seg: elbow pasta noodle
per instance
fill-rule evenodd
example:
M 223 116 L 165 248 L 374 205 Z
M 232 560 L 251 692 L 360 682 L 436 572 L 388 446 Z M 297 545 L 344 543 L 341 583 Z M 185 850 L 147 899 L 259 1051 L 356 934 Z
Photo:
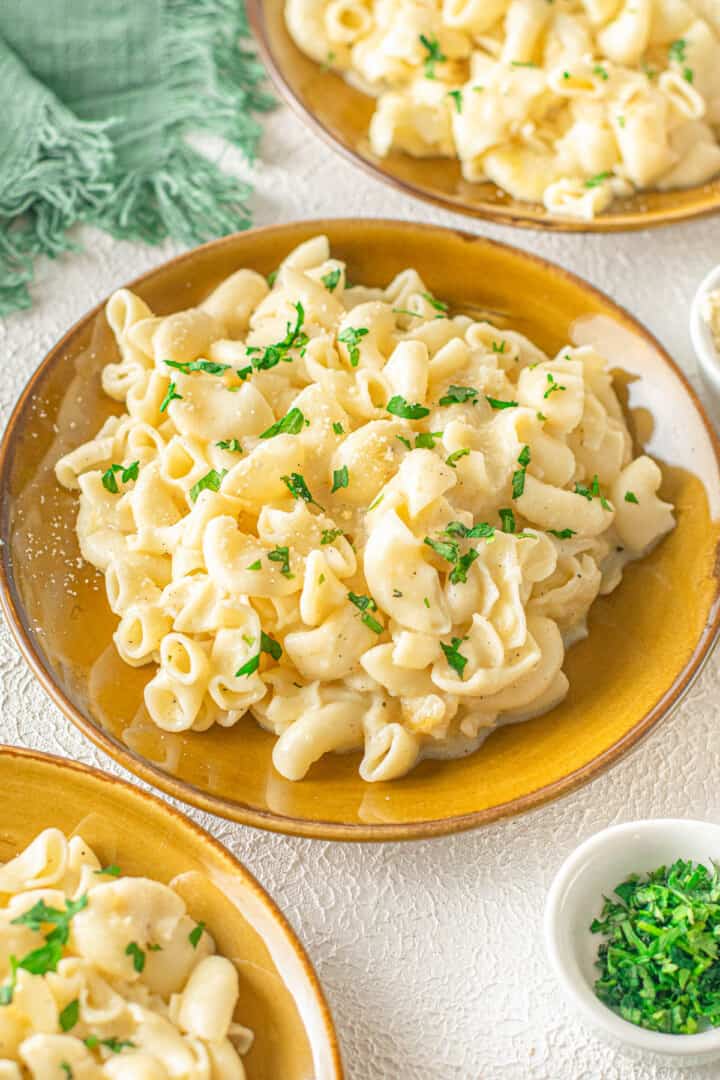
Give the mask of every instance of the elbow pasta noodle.
M 232 962 L 216 954 L 212 936 L 186 913 L 185 903 L 172 888 L 146 878 L 125 877 L 118 866 L 103 867 L 90 847 L 77 835 L 68 840 L 59 830 L 50 828 L 39 834 L 25 850 L 0 868 L 0 1080 L 152 1080 L 245 1080 L 241 1055 L 252 1045 L 252 1032 L 232 1020 L 238 998 L 238 975 Z
M 394 149 L 419 157 L 457 157 L 466 180 L 492 182 L 518 200 L 543 203 L 550 213 L 588 220 L 605 210 L 615 197 L 650 188 L 663 190 L 703 184 L 720 173 L 720 15 L 713 0 L 286 0 L 286 23 L 296 43 L 309 57 L 334 69 L 378 100 L 369 131 L 372 150 L 381 158 Z
M 405 775 L 422 757 L 469 754 L 497 726 L 551 709 L 568 691 L 563 665 L 565 646 L 584 633 L 586 615 L 596 596 L 617 586 L 625 560 L 642 557 L 673 524 L 672 507 L 658 497 L 662 473 L 649 457 L 633 458 L 631 440 L 603 358 L 587 345 L 547 356 L 521 334 L 448 312 L 413 269 L 402 272 L 384 289 L 347 284 L 344 264 L 331 257 L 327 237 L 317 236 L 289 254 L 270 285 L 251 270 L 239 270 L 198 308 L 158 319 L 126 291 L 108 303 L 121 353 L 130 340 L 139 356 L 124 397 L 128 413 L 107 421 L 96 438 L 58 461 L 57 478 L 79 494 L 78 534 L 83 555 L 105 575 L 109 604 L 119 620 L 114 643 L 128 665 L 156 665 L 145 691 L 146 710 L 160 729 L 175 732 L 234 725 L 248 710 L 276 739 L 272 761 L 281 776 L 299 781 L 325 753 L 363 750 L 360 775 L 371 783 Z M 354 25 L 352 3 L 332 7 L 342 25 Z M 454 4 L 454 17 L 472 16 L 473 5 Z

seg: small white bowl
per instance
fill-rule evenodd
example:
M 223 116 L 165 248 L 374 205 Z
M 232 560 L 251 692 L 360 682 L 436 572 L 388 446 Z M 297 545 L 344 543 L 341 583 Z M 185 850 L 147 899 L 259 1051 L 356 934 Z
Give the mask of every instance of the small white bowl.
M 702 314 L 703 303 L 708 293 L 720 287 L 720 264 L 704 278 L 695 295 L 691 306 L 690 317 L 690 335 L 697 358 L 701 376 L 711 396 L 715 414 L 720 408 L 720 353 L 716 346 L 710 329 Z
M 720 1058 L 720 1028 L 693 1035 L 674 1035 L 649 1031 L 622 1019 L 595 996 L 593 985 L 599 973 L 594 965 L 603 935 L 590 933 L 592 919 L 601 915 L 604 896 L 610 896 L 614 888 L 632 873 L 645 873 L 681 858 L 709 864 L 711 859 L 720 860 L 720 826 L 700 821 L 680 819 L 654 819 L 618 825 L 599 832 L 580 845 L 564 862 L 551 885 L 546 902 L 544 928 L 548 956 L 565 991 L 587 1022 L 600 1036 L 637 1054 L 653 1054 L 687 1064 L 700 1064 Z

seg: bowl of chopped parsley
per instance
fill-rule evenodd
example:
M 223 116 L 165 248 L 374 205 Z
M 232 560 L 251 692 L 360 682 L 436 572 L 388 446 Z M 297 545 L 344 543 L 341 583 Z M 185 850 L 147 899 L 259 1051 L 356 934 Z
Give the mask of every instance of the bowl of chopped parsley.
M 685 819 L 653 819 L 611 827 L 587 839 L 564 861 L 549 890 L 545 913 L 545 938 L 548 955 L 566 994 L 597 1033 L 634 1050 L 674 1057 L 690 1064 L 720 1059 L 720 825 Z

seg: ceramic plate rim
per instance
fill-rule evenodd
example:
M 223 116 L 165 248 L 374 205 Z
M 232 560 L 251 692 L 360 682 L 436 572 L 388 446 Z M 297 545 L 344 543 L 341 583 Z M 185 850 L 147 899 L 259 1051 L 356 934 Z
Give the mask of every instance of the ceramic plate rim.
M 236 802 L 230 803 L 166 773 L 139 756 L 82 715 L 69 699 L 36 648 L 9 564 L 9 546 L 0 535 L 0 607 L 25 660 L 43 688 L 62 713 L 97 746 L 135 776 L 184 803 L 234 822 L 278 833 L 333 841 L 378 842 L 432 838 L 465 831 L 529 811 L 574 791 L 613 765 L 674 711 L 704 667 L 716 643 L 720 629 L 720 605 L 717 601 L 692 653 L 670 687 L 649 712 L 611 746 L 574 771 L 528 793 L 495 806 L 463 814 L 404 823 L 364 824 L 291 817 Z M 720 441 L 693 386 L 657 339 L 621 305 L 583 279 L 555 263 L 514 246 L 456 228 L 384 218 L 320 218 L 266 226 L 220 238 L 173 257 L 121 286 L 130 290 L 183 261 L 192 262 L 198 253 L 221 248 L 242 238 L 301 229 L 309 236 L 331 231 L 338 226 L 358 224 L 366 220 L 385 229 L 420 231 L 430 239 L 434 233 L 450 234 L 472 244 L 497 249 L 536 266 L 552 277 L 564 278 L 610 307 L 632 325 L 635 332 L 647 341 L 682 384 L 703 425 L 720 471 Z M 101 313 L 107 301 L 106 297 L 78 320 L 49 351 L 27 383 L 13 409 L 0 442 L 0 496 L 7 489 L 15 435 L 35 386 L 76 334 Z
M 345 1080 L 339 1039 L 328 1001 L 314 966 L 305 947 L 287 918 L 271 895 L 242 861 L 216 838 L 191 818 L 153 792 L 148 792 L 123 778 L 107 772 L 99 767 L 31 748 L 0 742 L 0 758 L 20 758 L 57 769 L 60 774 L 66 770 L 77 773 L 96 782 L 119 788 L 142 803 L 147 802 L 174 821 L 179 828 L 191 832 L 202 846 L 210 848 L 227 866 L 233 876 L 239 876 L 253 892 L 284 936 L 298 960 L 307 979 L 322 1020 L 324 1036 L 331 1054 L 333 1080 Z
M 528 216 L 516 207 L 494 208 L 489 204 L 474 205 L 464 201 L 457 202 L 441 193 L 393 175 L 332 132 L 300 99 L 278 63 L 268 38 L 262 0 L 246 0 L 248 21 L 262 60 L 273 83 L 285 102 L 304 123 L 347 161 L 359 167 L 367 174 L 414 199 L 440 207 L 457 214 L 510 227 L 550 232 L 586 234 L 631 231 L 667 226 L 720 213 L 720 186 L 713 192 L 710 204 L 650 212 L 638 210 L 621 213 L 604 213 L 588 221 L 560 217 L 544 219 Z M 704 184 L 680 190 L 700 191 L 712 184 L 720 185 L 720 176 Z M 538 208 L 539 204 L 529 202 L 528 207 Z

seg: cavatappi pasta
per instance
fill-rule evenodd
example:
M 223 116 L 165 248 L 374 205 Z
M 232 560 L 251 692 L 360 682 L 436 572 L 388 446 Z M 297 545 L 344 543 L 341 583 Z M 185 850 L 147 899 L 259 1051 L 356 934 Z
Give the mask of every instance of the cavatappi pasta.
M 647 188 L 670 189 L 702 184 L 720 173 L 720 4 L 715 0 L 286 0 L 286 21 L 293 38 L 306 55 L 337 70 L 379 100 L 370 127 L 371 148 L 381 157 L 395 149 L 417 156 L 458 157 L 466 180 L 492 182 L 516 199 L 543 203 L 553 213 L 588 220 L 608 207 L 613 198 Z
M 18 856 L 0 867 L 0 1080 L 171 1080 L 242 1080 L 246 1076 L 240 1057 L 251 1045 L 253 1033 L 232 1020 L 238 997 L 238 975 L 231 961 L 215 954 L 213 941 L 207 930 L 188 915 L 184 901 L 172 888 L 150 879 L 123 876 L 119 866 L 104 866 L 79 835 L 68 840 L 58 829 L 46 829 Z
M 129 291 L 116 292 L 106 308 L 121 356 L 103 369 L 103 387 L 128 410 L 108 420 L 94 439 L 61 458 L 55 469 L 61 483 L 80 492 L 77 526 L 82 555 L 105 574 L 109 603 L 119 620 L 114 643 L 128 665 L 157 665 L 144 693 L 147 712 L 162 729 L 175 732 L 233 725 L 248 711 L 277 738 L 272 759 L 281 775 L 297 781 L 327 751 L 364 750 L 359 774 L 370 782 L 400 777 L 423 756 L 457 756 L 474 750 L 495 726 L 549 709 L 565 696 L 564 643 L 580 634 L 594 597 L 618 585 L 623 560 L 640 557 L 674 524 L 670 506 L 658 498 L 661 470 L 648 456 L 633 457 L 630 437 L 603 358 L 589 347 L 566 347 L 550 358 L 519 333 L 449 312 L 412 269 L 403 271 L 384 289 L 347 284 L 344 264 L 330 257 L 327 238 L 318 236 L 290 253 L 270 285 L 253 270 L 239 269 L 197 308 L 159 319 Z

